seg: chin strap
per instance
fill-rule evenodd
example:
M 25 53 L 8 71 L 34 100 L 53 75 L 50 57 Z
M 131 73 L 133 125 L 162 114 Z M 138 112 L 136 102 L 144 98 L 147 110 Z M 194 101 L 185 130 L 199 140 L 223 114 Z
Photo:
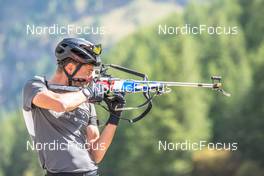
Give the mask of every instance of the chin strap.
M 68 78 L 69 86 L 72 86 L 72 83 L 74 80 L 73 76 L 77 73 L 83 64 L 79 63 L 76 68 L 72 74 L 69 74 L 66 70 L 64 66 L 63 69 L 63 70 L 67 77 Z

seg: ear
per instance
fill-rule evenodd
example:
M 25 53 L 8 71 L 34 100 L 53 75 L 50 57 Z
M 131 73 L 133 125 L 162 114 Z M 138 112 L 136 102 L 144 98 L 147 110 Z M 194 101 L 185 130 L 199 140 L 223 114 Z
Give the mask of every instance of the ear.
M 66 71 L 70 74 L 72 74 L 74 71 L 76 67 L 76 65 L 72 63 L 68 63 L 65 67 Z

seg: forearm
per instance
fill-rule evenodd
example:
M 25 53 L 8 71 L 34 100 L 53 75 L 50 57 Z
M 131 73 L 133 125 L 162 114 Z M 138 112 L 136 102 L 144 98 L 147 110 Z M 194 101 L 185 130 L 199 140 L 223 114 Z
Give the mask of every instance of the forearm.
M 112 141 L 120 119 L 121 113 L 121 111 L 117 111 L 113 110 L 117 107 L 120 108 L 124 107 L 125 101 L 124 97 L 121 95 L 117 95 L 112 98 L 106 98 L 104 99 L 106 104 L 107 104 L 108 108 L 110 111 L 110 116 L 107 122 L 107 124 L 103 131 L 102 132 L 101 136 L 93 143 L 92 144 L 92 150 L 90 150 L 90 152 L 95 162 L 98 163 L 102 160 Z M 98 145 L 99 146 L 101 147 L 98 148 Z
M 93 143 L 92 144 L 93 146 L 90 151 L 92 156 L 96 163 L 99 163 L 103 158 L 111 143 L 113 139 L 115 132 L 117 128 L 117 126 L 116 125 L 108 124 L 104 129 L 101 134 L 99 138 Z M 101 147 L 98 147 L 99 146 Z
M 85 95 L 80 91 L 76 92 L 72 92 L 61 94 L 60 93 L 59 98 L 63 106 L 64 111 L 71 111 L 78 107 L 81 104 L 86 101 L 87 101 L 87 99 Z

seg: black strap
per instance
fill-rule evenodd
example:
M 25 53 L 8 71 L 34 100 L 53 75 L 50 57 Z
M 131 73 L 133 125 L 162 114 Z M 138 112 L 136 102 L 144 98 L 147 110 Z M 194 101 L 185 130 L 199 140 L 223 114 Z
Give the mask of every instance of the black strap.
M 145 74 L 138 72 L 134 70 L 123 67 L 118 65 L 110 64 L 109 66 L 118 70 L 131 74 L 135 75 L 142 78 L 145 78 L 147 76 Z
M 138 116 L 131 119 L 123 118 L 119 118 L 125 120 L 126 120 L 130 123 L 133 123 L 138 121 L 145 117 L 150 111 L 152 108 L 152 99 L 154 96 L 151 97 L 149 90 L 148 92 L 144 92 L 143 94 L 146 99 L 146 101 L 142 104 L 136 107 L 145 107 L 143 106 L 148 105 L 146 109 L 145 109 L 143 113 L 142 113 Z M 130 74 L 143 78 L 144 81 L 147 81 L 148 79 L 147 75 L 131 69 L 129 69 L 125 67 L 119 66 L 120 65 L 109 64 L 104 66 L 108 66 L 117 70 L 119 70 L 127 73 Z M 107 69 L 104 69 L 103 72 L 106 72 Z
M 69 74 L 66 70 L 64 65 L 63 70 L 64 72 L 68 78 L 69 84 L 69 86 L 72 86 L 73 77 L 79 70 L 83 64 L 79 63 L 76 68 L 72 74 Z

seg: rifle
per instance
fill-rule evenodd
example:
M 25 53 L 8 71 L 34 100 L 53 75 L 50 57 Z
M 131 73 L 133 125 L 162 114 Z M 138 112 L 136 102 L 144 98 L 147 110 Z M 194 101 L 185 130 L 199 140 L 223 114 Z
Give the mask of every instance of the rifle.
M 93 78 L 93 84 L 99 84 L 103 85 L 105 94 L 109 96 L 119 93 L 142 93 L 146 101 L 134 107 L 115 108 L 118 110 L 123 110 L 121 111 L 140 109 L 146 107 L 144 111 L 139 115 L 133 118 L 120 118 L 126 120 L 130 123 L 133 123 L 139 121 L 149 113 L 152 107 L 152 101 L 155 96 L 171 92 L 171 87 L 185 87 L 204 88 L 208 88 L 216 91 L 221 93 L 225 96 L 232 96 L 223 90 L 223 85 L 221 82 L 221 76 L 211 76 L 212 83 L 204 83 L 182 82 L 176 82 L 154 81 L 149 81 L 147 75 L 131 69 L 117 65 L 111 64 L 103 64 L 98 68 L 96 69 Z M 112 75 L 108 74 L 107 71 L 110 68 L 115 69 L 124 72 L 141 78 L 142 80 L 123 79 L 112 77 Z M 81 87 L 67 86 L 56 85 L 48 84 L 49 88 L 54 90 L 73 91 L 78 91 L 82 89 Z M 101 104 L 101 102 L 97 103 L 107 110 L 109 110 Z

